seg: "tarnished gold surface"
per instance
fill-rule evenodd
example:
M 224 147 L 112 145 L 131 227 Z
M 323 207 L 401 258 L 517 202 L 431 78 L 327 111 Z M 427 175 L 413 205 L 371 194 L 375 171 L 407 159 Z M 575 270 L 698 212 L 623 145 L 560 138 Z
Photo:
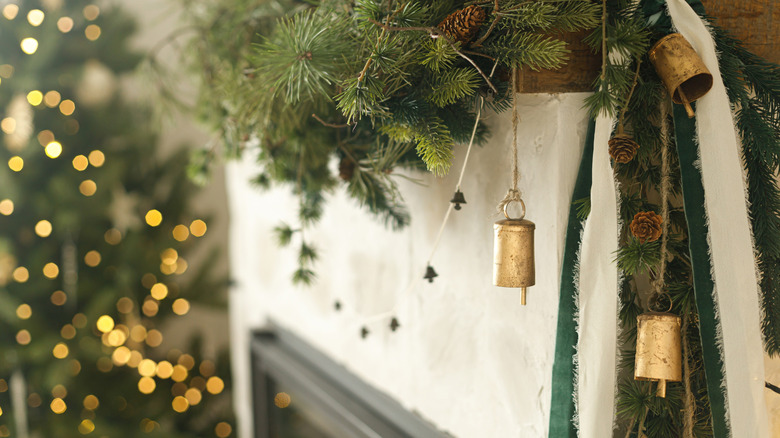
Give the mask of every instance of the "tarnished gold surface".
M 702 97 L 711 89 L 713 81 L 712 76 L 702 60 L 687 40 L 680 33 L 673 33 L 659 40 L 649 51 L 649 56 L 658 74 L 661 78 L 675 103 L 682 104 L 693 102 Z
M 494 259 L 493 284 L 501 287 L 522 288 L 521 304 L 525 305 L 525 288 L 535 285 L 534 236 L 535 225 L 532 221 L 507 219 L 499 221 L 494 224 Z
M 637 317 L 637 334 L 635 364 L 635 371 L 634 376 L 636 380 L 659 381 L 657 395 L 665 398 L 666 381 L 679 382 L 682 378 L 682 356 L 680 326 L 682 321 L 679 316 L 668 313 L 648 312 Z

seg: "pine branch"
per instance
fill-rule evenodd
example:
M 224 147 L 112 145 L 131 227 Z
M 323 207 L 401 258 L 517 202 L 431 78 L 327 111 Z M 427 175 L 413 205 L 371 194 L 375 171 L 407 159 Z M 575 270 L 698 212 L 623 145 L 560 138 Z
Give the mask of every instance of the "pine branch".
M 429 98 L 437 107 L 443 107 L 454 103 L 463 98 L 474 94 L 479 84 L 479 74 L 471 68 L 454 68 L 446 71 L 441 74 L 436 76 L 432 84 L 432 90 Z
M 259 45 L 254 57 L 255 64 L 259 66 L 257 72 L 271 84 L 274 90 L 273 95 L 281 94 L 288 103 L 298 103 L 302 98 L 313 99 L 318 97 L 330 98 L 330 87 L 337 79 L 337 75 L 347 66 L 333 61 L 341 59 L 341 54 L 351 49 L 344 33 L 344 24 L 329 17 L 311 12 L 302 12 L 287 20 L 280 20 L 274 33 Z
M 493 56 L 500 62 L 508 66 L 520 68 L 525 66 L 534 70 L 543 69 L 558 69 L 566 62 L 569 52 L 564 42 L 550 37 L 528 32 L 516 32 L 509 34 L 502 35 L 489 44 L 485 45 L 485 51 Z

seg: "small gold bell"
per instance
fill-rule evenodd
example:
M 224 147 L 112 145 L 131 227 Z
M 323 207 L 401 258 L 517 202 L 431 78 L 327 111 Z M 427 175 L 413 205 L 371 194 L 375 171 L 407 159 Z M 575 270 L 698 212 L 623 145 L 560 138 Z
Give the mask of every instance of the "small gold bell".
M 679 382 L 682 378 L 681 321 L 679 316 L 670 313 L 648 312 L 637 316 L 637 332 L 634 379 L 640 380 L 658 381 L 657 396 L 666 397 L 666 381 Z
M 520 200 L 523 210 L 523 215 L 518 219 L 509 218 L 504 205 L 504 213 L 507 219 L 498 221 L 494 224 L 494 257 L 493 284 L 500 287 L 521 288 L 521 304 L 526 306 L 526 288 L 535 284 L 534 237 L 535 223 L 524 219 L 525 213 L 525 204 Z
M 687 40 L 680 33 L 674 33 L 666 36 L 657 42 L 649 51 L 649 57 L 675 103 L 684 105 L 689 117 L 693 117 L 694 113 L 690 103 L 695 101 L 707 94 L 713 83 L 713 77 L 702 60 Z

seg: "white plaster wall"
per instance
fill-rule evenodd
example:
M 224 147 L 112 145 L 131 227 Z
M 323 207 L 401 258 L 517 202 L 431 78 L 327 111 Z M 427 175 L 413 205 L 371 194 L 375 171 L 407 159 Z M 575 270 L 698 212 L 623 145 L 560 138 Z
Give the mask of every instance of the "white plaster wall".
M 236 397 L 242 437 L 250 437 L 247 333 L 270 317 L 288 327 L 358 375 L 457 437 L 540 437 L 546 434 L 550 379 L 557 310 L 559 273 L 566 220 L 586 129 L 586 115 L 582 108 L 583 94 L 520 96 L 520 184 L 528 210 L 527 218 L 536 223 L 537 285 L 529 289 L 528 306 L 520 306 L 519 291 L 491 286 L 493 222 L 499 219 L 494 208 L 510 186 L 510 114 L 489 115 L 493 135 L 489 144 L 473 150 L 462 188 L 469 204 L 452 215 L 432 264 L 440 275 L 431 285 L 422 279 L 426 261 L 453 192 L 466 147 L 458 146 L 451 176 L 439 180 L 421 172 L 410 175 L 424 181 L 424 187 L 398 179 L 412 216 L 412 226 L 401 232 L 388 231 L 340 191 L 329 197 L 326 212 L 320 224 L 307 235 L 322 251 L 317 267 L 318 281 L 312 288 L 296 288 L 289 281 L 295 266 L 295 250 L 277 248 L 271 230 L 281 219 L 294 225 L 296 202 L 285 187 L 261 193 L 246 182 L 258 171 L 251 156 L 229 166 L 227 173 L 231 223 L 231 272 L 236 284 L 230 295 Z M 396 311 L 402 327 L 393 334 L 388 327 L 389 317 L 371 320 L 371 316 Z M 358 332 L 366 320 L 371 334 L 363 340 Z M 344 305 L 339 313 L 332 308 L 335 299 Z M 417 280 L 409 294 L 404 294 L 413 279 Z
M 493 138 L 485 147 L 474 148 L 462 188 L 468 203 L 459 211 L 454 211 L 432 263 L 439 275 L 431 285 L 420 277 L 452 194 L 465 153 L 465 146 L 458 146 L 451 176 L 439 180 L 421 172 L 409 175 L 424 181 L 424 187 L 398 179 L 412 216 L 412 225 L 401 233 L 386 230 L 339 190 L 330 197 L 321 223 L 307 235 L 323 251 L 316 267 L 319 279 L 312 288 L 293 287 L 289 279 L 296 265 L 294 249 L 278 249 L 270 230 L 282 220 L 294 225 L 297 202 L 286 187 L 261 192 L 246 182 L 258 171 L 252 155 L 227 166 L 230 218 L 231 273 L 235 283 L 229 302 L 236 403 L 241 438 L 252 436 L 248 345 L 249 330 L 262 326 L 269 316 L 293 331 L 367 381 L 456 437 L 546 437 L 558 299 L 559 272 L 570 198 L 582 150 L 587 120 L 581 104 L 586 94 L 519 95 L 520 183 L 528 209 L 527 218 L 536 223 L 537 285 L 529 289 L 528 306 L 520 306 L 519 291 L 492 287 L 492 223 L 499 219 L 494 209 L 510 184 L 510 113 L 488 116 Z M 780 395 L 765 391 L 776 438 L 780 436 Z M 780 360 L 766 358 L 767 379 L 780 386 Z M 374 318 L 394 311 L 402 326 L 395 334 L 388 329 L 389 317 Z M 366 323 L 371 332 L 367 339 L 361 339 L 359 330 Z M 333 309 L 335 299 L 343 304 L 340 313 Z M 416 280 L 410 293 L 405 294 L 411 280 Z

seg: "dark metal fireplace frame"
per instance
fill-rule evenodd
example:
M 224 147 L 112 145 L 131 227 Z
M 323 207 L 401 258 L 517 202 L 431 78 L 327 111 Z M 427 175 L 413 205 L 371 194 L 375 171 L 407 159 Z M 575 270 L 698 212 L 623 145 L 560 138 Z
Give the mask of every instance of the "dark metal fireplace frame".
M 275 324 L 271 324 L 268 329 L 253 333 L 251 347 L 255 433 L 255 438 L 274 438 L 279 437 L 278 410 L 273 401 L 277 388 L 284 388 L 297 395 L 295 400 L 304 400 L 305 409 L 320 419 L 325 419 L 330 430 L 336 430 L 339 438 L 442 438 L 449 437 L 413 412 L 408 411 L 397 402 L 366 383 L 298 337 Z

